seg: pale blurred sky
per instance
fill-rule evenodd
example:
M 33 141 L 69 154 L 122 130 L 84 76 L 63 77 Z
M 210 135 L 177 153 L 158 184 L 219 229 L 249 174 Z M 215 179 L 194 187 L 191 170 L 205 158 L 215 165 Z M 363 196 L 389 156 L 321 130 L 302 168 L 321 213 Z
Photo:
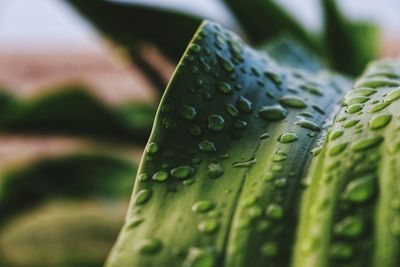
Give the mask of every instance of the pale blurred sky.
M 61 0 L 0 0 L 0 45 L 23 43 L 33 45 L 45 42 L 57 42 L 67 44 L 77 44 L 87 46 L 92 46 L 97 35 L 92 27 L 81 18 Z M 345 11 L 352 18 L 362 19 L 376 22 L 388 33 L 400 37 L 400 0 L 339 0 Z M 220 0 L 111 0 L 115 1 L 136 2 L 148 5 L 160 5 L 164 7 L 172 7 L 179 10 L 185 10 L 217 21 L 226 25 L 234 25 L 234 20 Z M 321 20 L 318 4 L 319 0 L 275 0 L 290 11 L 306 26 L 314 31 L 318 31 L 321 26 Z

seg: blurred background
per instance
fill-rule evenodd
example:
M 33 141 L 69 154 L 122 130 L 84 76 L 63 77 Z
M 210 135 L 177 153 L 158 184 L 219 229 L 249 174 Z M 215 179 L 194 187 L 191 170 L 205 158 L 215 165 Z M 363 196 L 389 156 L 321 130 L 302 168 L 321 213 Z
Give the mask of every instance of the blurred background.
M 360 75 L 368 61 L 380 57 L 400 56 L 400 2 L 396 0 L 301 0 L 107 0 L 0 0 L 0 267 L 101 266 L 123 223 L 138 164 L 151 128 L 158 102 L 184 50 L 202 19 L 213 20 L 234 31 L 255 47 L 269 51 L 289 48 L 299 59 L 312 54 L 323 66 L 353 77 Z

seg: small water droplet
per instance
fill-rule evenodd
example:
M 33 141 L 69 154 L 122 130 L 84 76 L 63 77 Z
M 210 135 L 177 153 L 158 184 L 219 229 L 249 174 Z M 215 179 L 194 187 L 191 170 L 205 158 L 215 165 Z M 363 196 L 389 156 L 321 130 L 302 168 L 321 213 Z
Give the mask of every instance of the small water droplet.
M 152 142 L 148 144 L 147 149 L 146 148 L 147 153 L 152 154 L 154 154 L 158 152 L 159 148 L 157 144 L 153 142 Z
M 330 135 L 329 139 L 332 141 L 337 139 L 342 136 L 344 132 L 341 130 L 337 130 L 335 131 Z
M 150 198 L 152 193 L 151 190 L 147 189 L 141 189 L 136 195 L 135 200 L 135 204 L 140 205 L 145 204 Z
M 348 259 L 352 257 L 354 253 L 353 249 L 350 245 L 343 243 L 336 243 L 332 244 L 329 250 L 330 257 L 337 259 L 343 260 Z
M 149 175 L 146 173 L 142 173 L 139 175 L 138 176 L 139 181 L 145 181 L 149 179 Z
M 236 120 L 233 126 L 238 129 L 243 129 L 247 127 L 247 122 L 242 120 L 238 120 L 237 122 Z
M 232 88 L 228 83 L 224 82 L 219 82 L 217 85 L 218 90 L 223 93 L 225 94 L 229 94 L 232 90 Z
M 240 97 L 239 97 L 236 103 L 237 109 L 245 113 L 250 113 L 252 110 L 252 104 L 249 100 L 242 96 Z
M 340 236 L 349 238 L 351 237 L 355 237 L 359 236 L 362 232 L 364 228 L 364 223 L 361 217 L 359 216 L 350 216 L 345 218 L 339 222 L 335 225 L 334 230 L 335 234 L 339 235 Z
M 284 211 L 281 205 L 277 204 L 269 204 L 266 210 L 266 214 L 269 218 L 277 220 L 282 219 L 284 215 Z
M 160 240 L 151 238 L 147 238 L 147 239 L 140 240 L 135 246 L 136 250 L 143 254 L 154 254 L 158 252 L 162 247 L 162 243 Z
M 270 137 L 270 133 L 264 133 L 260 135 L 260 139 L 266 139 Z
M 269 241 L 271 242 L 267 242 L 261 246 L 261 254 L 266 257 L 269 258 L 271 258 L 277 256 L 278 252 L 278 248 L 275 242 Z
M 214 179 L 217 178 L 218 178 L 224 174 L 224 171 L 222 166 L 221 163 L 217 162 L 213 162 L 209 164 L 206 172 L 209 177 Z
M 234 72 L 234 66 L 229 60 L 222 56 L 223 55 L 218 54 L 217 56 L 218 56 L 219 63 L 220 63 L 222 67 L 226 72 L 230 73 Z
M 298 138 L 296 134 L 288 132 L 289 133 L 285 133 L 281 135 L 278 139 L 279 142 L 282 143 L 290 143 L 296 141 Z
M 200 127 L 197 125 L 192 125 L 189 129 L 190 134 L 197 137 L 198 136 L 200 136 L 202 132 Z
M 211 249 L 206 249 L 195 247 L 191 247 L 189 250 L 188 256 L 187 257 L 183 263 L 182 267 L 214 267 L 215 265 L 215 261 L 214 256 Z
M 225 122 L 222 116 L 218 115 L 212 115 L 208 116 L 208 129 L 212 131 L 220 131 L 224 129 L 225 123 Z
M 345 150 L 348 145 L 348 142 L 344 142 L 346 143 L 341 143 L 333 145 L 329 150 L 329 155 L 331 156 L 335 156 L 339 155 Z
M 346 110 L 346 112 L 350 114 L 358 112 L 363 109 L 363 105 L 358 103 L 354 104 L 353 104 L 349 106 Z
M 195 117 L 197 113 L 195 108 L 190 106 L 184 105 L 183 105 L 180 113 L 181 117 L 187 120 L 193 120 Z
M 216 152 L 216 150 L 215 146 L 213 142 L 206 140 L 204 140 L 199 143 L 199 149 L 204 152 Z
M 210 234 L 214 233 L 218 230 L 219 224 L 217 220 L 213 218 L 209 218 L 202 221 L 198 224 L 198 230 L 203 233 Z
M 230 104 L 227 104 L 226 107 L 226 109 L 229 115 L 235 118 L 239 116 L 239 110 L 234 106 Z
M 168 173 L 164 171 L 158 171 L 160 172 L 156 172 L 152 177 L 153 180 L 157 181 L 162 182 L 168 179 Z
M 345 128 L 349 128 L 354 126 L 360 122 L 360 120 L 356 119 L 352 120 L 351 120 L 344 123 L 343 126 Z
M 241 162 L 237 162 L 233 163 L 233 165 L 231 166 L 238 168 L 245 168 L 249 167 L 253 165 L 257 162 L 257 159 L 255 158 L 250 158 L 252 159 Z
M 399 97 L 400 99 L 400 88 L 393 90 L 388 93 L 384 100 L 384 102 L 391 102 L 398 99 Z

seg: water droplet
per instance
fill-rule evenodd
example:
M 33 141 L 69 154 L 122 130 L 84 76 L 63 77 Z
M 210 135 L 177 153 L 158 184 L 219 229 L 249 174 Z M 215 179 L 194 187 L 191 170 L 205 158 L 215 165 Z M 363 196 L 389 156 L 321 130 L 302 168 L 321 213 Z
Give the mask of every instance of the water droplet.
M 184 105 L 183 106 L 181 112 L 181 117 L 187 120 L 193 120 L 195 117 L 197 113 L 195 108 L 190 106 Z
M 348 259 L 353 256 L 354 250 L 353 252 L 353 248 L 349 245 L 344 243 L 336 243 L 332 245 L 331 246 L 329 252 L 331 257 L 335 259 L 339 259 L 343 260 Z
M 235 118 L 239 116 L 239 110 L 234 106 L 230 104 L 227 104 L 226 107 L 226 109 L 229 115 Z
M 277 152 L 274 156 L 273 154 L 272 161 L 277 162 L 283 161 L 287 159 L 287 154 L 284 152 L 281 151 Z
M 282 219 L 284 215 L 284 211 L 281 205 L 277 204 L 269 204 L 266 210 L 266 214 L 269 218 L 277 220 Z
M 302 119 L 298 121 L 297 120 L 296 124 L 303 128 L 308 129 L 314 131 L 320 131 L 321 129 L 321 127 L 315 123 L 311 121 L 304 119 Z
M 240 96 L 242 97 L 239 97 L 236 103 L 236 105 L 238 109 L 239 110 L 246 113 L 250 113 L 252 110 L 252 104 L 249 100 L 244 97 Z
M 279 103 L 280 103 L 283 105 L 294 108 L 305 108 L 307 107 L 307 103 L 301 98 L 297 96 L 283 96 L 283 97 L 279 99 Z
M 171 172 L 171 176 L 178 179 L 186 179 L 193 175 L 194 171 L 194 170 L 191 166 L 185 165 L 186 166 L 182 166 L 172 169 Z
M 361 217 L 359 216 L 350 216 L 345 218 L 339 222 L 335 225 L 334 230 L 335 234 L 339 235 L 339 236 L 351 238 L 349 237 L 355 237 L 359 236 L 362 232 L 364 228 L 364 223 Z
M 140 205 L 145 204 L 150 198 L 152 193 L 151 190 L 147 189 L 141 189 L 136 195 L 135 200 L 135 204 Z
M 202 132 L 200 127 L 197 125 L 192 125 L 189 129 L 190 134 L 194 136 L 200 136 Z
M 255 158 L 250 158 L 252 159 L 241 162 L 237 162 L 233 163 L 233 165 L 231 166 L 238 168 L 245 168 L 249 167 L 253 165 L 257 162 L 257 159 Z
M 222 116 L 218 115 L 212 115 L 208 116 L 208 129 L 212 131 L 220 131 L 224 129 L 225 123 L 225 122 Z
M 182 267 L 214 267 L 215 265 L 214 254 L 213 256 L 212 250 L 208 249 L 204 249 L 195 247 L 190 247 L 188 255 L 183 264 Z
M 147 173 L 143 173 L 139 175 L 138 176 L 139 181 L 145 181 L 149 179 L 149 175 Z
M 319 155 L 322 150 L 322 146 L 319 146 L 311 150 L 311 154 L 315 157 Z
M 264 133 L 260 135 L 260 139 L 266 139 L 270 137 L 270 133 Z
M 334 131 L 330 136 L 330 140 L 332 141 L 337 139 L 342 136 L 344 132 L 340 130 L 336 130 L 338 131 Z
M 247 210 L 248 215 L 252 218 L 254 219 L 259 218 L 263 215 L 263 209 L 259 206 L 256 205 L 251 207 Z
M 247 122 L 245 121 L 239 120 L 235 122 L 233 126 L 238 129 L 243 129 L 247 127 Z
M 268 120 L 274 121 L 278 121 L 283 119 L 287 116 L 288 112 L 288 111 L 281 106 L 279 105 L 275 105 L 273 106 L 265 106 L 260 109 L 259 112 L 260 117 L 261 117 Z
M 168 173 L 164 171 L 158 171 L 160 172 L 156 172 L 152 177 L 153 180 L 161 182 L 167 180 L 168 178 Z
M 169 118 L 165 118 L 162 120 L 162 124 L 163 124 L 165 128 L 170 129 L 175 129 L 177 128 L 177 124 L 176 123 L 173 119 Z
M 220 63 L 222 67 L 226 72 L 230 73 L 234 72 L 234 65 L 227 59 L 221 55 L 217 54 L 219 62 Z
M 210 218 L 202 221 L 198 224 L 198 228 L 200 232 L 208 234 L 210 234 L 214 233 L 218 230 L 219 224 L 217 220 L 212 218 Z
M 344 128 L 349 128 L 354 126 L 359 123 L 360 120 L 356 119 L 355 120 L 351 120 L 347 122 L 346 121 L 343 125 Z
M 281 135 L 278 139 L 279 142 L 282 143 L 290 143 L 296 141 L 298 138 L 296 134 L 288 132 L 290 133 L 285 133 Z
M 216 149 L 213 142 L 206 140 L 204 140 L 199 143 L 199 149 L 204 152 L 216 152 Z
M 162 247 L 162 243 L 160 240 L 151 238 L 147 238 L 147 239 L 140 240 L 135 246 L 136 250 L 143 254 L 154 254 L 158 252 Z
M 194 52 L 198 53 L 201 52 L 201 46 L 200 46 L 197 44 L 192 44 L 189 49 Z
M 392 118 L 392 115 L 390 114 L 380 114 L 372 117 L 368 125 L 371 130 L 375 130 L 383 128 L 388 125 Z
M 323 115 L 325 115 L 325 111 L 323 109 L 317 105 L 312 105 L 312 108 L 319 113 Z
M 347 185 L 343 192 L 342 197 L 344 199 L 351 202 L 360 203 L 365 201 L 369 199 L 373 194 L 374 193 L 376 180 L 374 175 L 366 175 L 366 176 L 358 178 L 354 180 L 347 184 Z
M 374 137 L 370 137 L 362 139 L 353 143 L 352 148 L 352 150 L 356 152 L 366 150 L 374 147 L 379 145 L 385 139 L 381 136 L 372 136 Z
M 336 156 L 340 154 L 345 150 L 348 145 L 348 142 L 346 142 L 344 143 L 336 144 L 331 147 L 329 151 L 329 155 L 332 156 Z
M 382 110 L 391 104 L 391 102 L 381 102 L 383 103 L 378 103 L 375 105 L 370 109 L 369 109 L 368 113 L 375 113 Z
M 387 95 L 384 100 L 384 102 L 391 102 L 398 99 L 399 97 L 400 99 L 400 88 L 393 90 L 387 94 Z
M 218 90 L 223 93 L 225 94 L 229 94 L 232 90 L 232 88 L 228 83 L 224 82 L 219 82 L 217 85 Z
M 261 246 L 261 254 L 266 257 L 269 258 L 271 258 L 277 256 L 278 252 L 278 248 L 275 242 L 267 242 Z
M 363 105 L 358 103 L 354 104 L 353 104 L 349 106 L 346 110 L 346 112 L 350 114 L 358 112 L 363 109 Z
M 267 78 L 268 78 L 273 81 L 276 85 L 278 85 L 282 84 L 282 80 L 280 76 L 277 74 L 269 71 L 265 71 L 267 72 L 264 72 L 264 76 Z
M 153 142 L 151 143 L 149 143 L 146 150 L 148 152 L 146 153 L 152 154 L 156 154 L 154 153 L 158 152 L 159 148 L 157 144 Z
M 222 165 L 218 162 L 213 162 L 209 164 L 206 172 L 209 177 L 214 179 L 217 178 L 218 178 L 224 174 L 224 171 Z
M 213 209 L 214 209 L 215 205 L 212 201 L 208 200 L 200 200 L 196 202 L 192 205 L 192 211 L 198 213 L 205 213 Z

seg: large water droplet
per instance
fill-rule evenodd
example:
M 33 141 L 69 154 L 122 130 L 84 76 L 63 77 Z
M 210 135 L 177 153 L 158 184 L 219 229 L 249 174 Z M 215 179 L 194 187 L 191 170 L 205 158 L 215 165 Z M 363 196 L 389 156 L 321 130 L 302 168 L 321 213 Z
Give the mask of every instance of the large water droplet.
M 153 180 L 157 181 L 162 182 L 168 179 L 168 173 L 164 171 L 158 171 L 160 172 L 156 172 L 152 177 Z
M 192 211 L 198 213 L 205 213 L 213 209 L 214 209 L 215 205 L 212 201 L 208 200 L 200 200 L 196 202 L 192 205 Z
M 296 134 L 288 132 L 289 133 L 285 133 L 281 135 L 278 139 L 279 142 L 282 143 L 290 143 L 296 141 L 298 138 Z
M 215 146 L 213 142 L 206 140 L 204 140 L 199 143 L 199 149 L 204 152 L 216 152 L 216 150 Z
M 156 154 L 154 153 L 158 152 L 159 148 L 157 144 L 153 142 L 152 142 L 148 144 L 147 149 L 146 148 L 147 153 L 152 154 Z
M 140 205 L 144 204 L 145 203 L 150 199 L 152 191 L 148 189 L 141 189 L 136 195 L 135 200 L 135 204 Z
M 241 111 L 246 113 L 250 113 L 252 110 L 252 104 L 249 100 L 244 97 L 240 96 L 242 97 L 239 97 L 236 103 L 237 108 Z
M 281 106 L 279 105 L 275 105 L 273 106 L 265 106 L 260 109 L 259 112 L 260 117 L 261 117 L 268 120 L 274 121 L 278 121 L 283 119 L 287 116 L 288 112 L 288 111 Z
M 296 124 L 303 128 L 308 129 L 314 131 L 320 131 L 321 129 L 321 127 L 315 123 L 311 121 L 304 119 L 302 119 L 298 121 L 297 120 Z
M 178 179 L 186 179 L 193 175 L 194 171 L 194 170 L 191 166 L 185 165 L 186 166 L 182 166 L 172 169 L 171 172 L 171 176 L 172 176 Z
M 380 114 L 372 117 L 368 125 L 371 130 L 375 130 L 380 129 L 388 125 L 392 118 L 392 115 L 390 114 Z
M 357 152 L 369 149 L 379 145 L 385 139 L 381 136 L 372 136 L 374 137 L 370 137 L 362 139 L 353 143 L 352 148 L 352 150 Z
M 149 238 L 141 240 L 136 244 L 135 249 L 138 251 L 143 254 L 154 254 L 158 252 L 162 247 L 162 243 L 160 240 L 151 238 Z
M 297 96 L 291 96 L 287 95 L 289 96 L 284 96 L 279 99 L 279 103 L 280 103 L 283 105 L 294 108 L 305 108 L 307 107 L 307 103 L 301 98 Z
M 190 106 L 184 105 L 183 106 L 181 112 L 181 117 L 187 120 L 193 120 L 195 117 L 197 113 L 195 108 Z
M 217 162 L 213 162 L 209 164 L 206 172 L 208 177 L 213 178 L 218 178 L 224 174 L 224 171 L 222 166 L 221 163 Z
M 351 238 L 349 237 L 355 237 L 359 236 L 362 232 L 364 228 L 364 224 L 363 219 L 359 216 L 351 216 L 345 218 L 339 222 L 335 225 L 334 230 L 335 234 L 339 235 L 339 236 Z
M 269 204 L 266 210 L 266 214 L 269 218 L 277 220 L 282 219 L 284 215 L 284 211 L 282 206 L 278 204 Z
M 219 224 L 217 220 L 213 218 L 209 218 L 202 221 L 198 224 L 198 228 L 200 232 L 208 234 L 210 234 L 214 233 L 218 230 Z
M 360 203 L 365 201 L 369 199 L 373 194 L 375 190 L 375 186 L 376 180 L 374 175 L 368 175 L 361 177 L 354 180 L 349 183 L 348 184 L 344 190 L 342 196 L 342 198 L 346 200 L 351 202 Z
M 208 126 L 209 130 L 214 131 L 220 131 L 224 129 L 225 123 L 225 122 L 222 116 L 218 115 L 211 115 L 209 116 L 208 117 Z

